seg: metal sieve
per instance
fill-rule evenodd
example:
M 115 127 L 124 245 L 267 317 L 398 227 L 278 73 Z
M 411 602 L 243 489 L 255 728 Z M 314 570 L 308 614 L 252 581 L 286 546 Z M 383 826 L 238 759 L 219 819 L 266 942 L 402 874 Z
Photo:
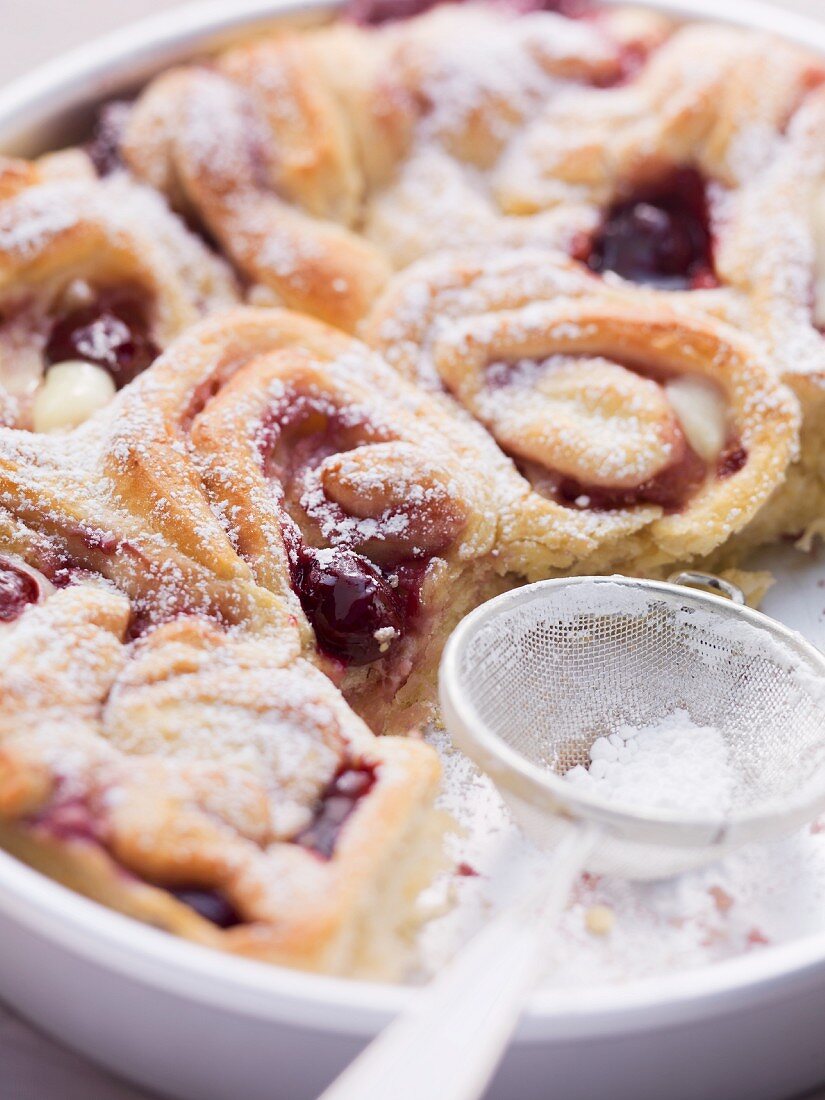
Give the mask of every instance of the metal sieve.
M 540 844 L 554 846 L 571 821 L 595 823 L 603 835 L 585 865 L 594 872 L 639 879 L 661 878 L 714 859 L 730 848 L 800 826 L 825 808 L 825 658 L 800 636 L 737 602 L 675 584 L 630 579 L 585 577 L 542 582 L 489 601 L 461 623 L 448 644 L 441 668 L 441 694 L 445 721 L 457 744 L 493 778 L 522 827 Z M 586 764 L 593 741 L 622 725 L 648 726 L 678 709 L 686 710 L 695 724 L 715 727 L 724 738 L 735 779 L 732 799 L 726 810 L 710 815 L 618 808 L 571 786 L 560 777 L 575 764 Z M 720 582 L 700 574 L 680 574 L 694 583 Z
M 799 635 L 746 607 L 737 587 L 707 574 L 679 574 L 673 584 L 617 577 L 560 579 L 542 582 L 497 597 L 468 616 L 453 633 L 442 658 L 440 681 L 443 718 L 457 745 L 493 779 L 519 823 L 535 842 L 553 851 L 546 876 L 531 886 L 517 903 L 493 919 L 418 998 L 414 1011 L 392 1024 L 327 1092 L 322 1100 L 417 1100 L 426 1095 L 444 1100 L 476 1100 L 490 1080 L 544 962 L 549 942 L 548 930 L 581 869 L 636 879 L 663 878 L 708 862 L 739 845 L 795 829 L 825 809 L 825 658 Z M 620 807 L 563 779 L 566 770 L 587 763 L 592 743 L 622 726 L 650 729 L 679 709 L 697 726 L 710 726 L 723 737 L 733 781 L 726 807 L 707 813 Z

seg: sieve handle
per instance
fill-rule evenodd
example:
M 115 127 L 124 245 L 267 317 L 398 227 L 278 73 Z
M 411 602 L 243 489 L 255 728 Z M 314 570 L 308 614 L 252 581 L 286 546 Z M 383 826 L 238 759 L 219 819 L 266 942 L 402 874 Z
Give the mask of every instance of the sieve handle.
M 746 605 L 746 598 L 742 589 L 731 581 L 717 575 L 698 571 L 680 571 L 670 575 L 667 579 L 669 583 L 680 585 L 684 587 L 704 589 L 727 598 L 737 605 Z
M 321 1100 L 423 1100 L 476 1100 L 483 1093 L 505 1050 L 539 974 L 548 943 L 548 928 L 564 908 L 572 885 L 597 840 L 600 830 L 592 825 L 576 825 L 560 844 L 545 876 L 512 905 L 491 921 L 427 988 L 418 993 L 412 1009 L 394 1021 L 323 1094 Z

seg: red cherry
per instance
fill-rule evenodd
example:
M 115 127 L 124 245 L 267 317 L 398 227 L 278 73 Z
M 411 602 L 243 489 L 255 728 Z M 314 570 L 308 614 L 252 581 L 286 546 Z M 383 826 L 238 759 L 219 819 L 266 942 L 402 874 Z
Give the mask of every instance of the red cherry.
M 401 636 L 403 629 L 402 616 L 394 590 L 376 566 L 366 558 L 352 551 L 339 549 L 318 550 L 305 547 L 300 550 L 293 578 L 302 605 L 313 627 L 320 649 L 354 666 L 368 664 L 385 655 L 390 645 Z
M 28 605 L 36 603 L 40 596 L 40 588 L 34 576 L 6 561 L 0 561 L 0 622 L 8 623 L 17 619 Z
M 600 274 L 610 270 L 630 281 L 669 290 L 692 289 L 718 285 L 713 268 L 712 243 L 705 180 L 694 169 L 679 169 L 655 184 L 617 202 L 607 211 L 601 227 L 590 244 L 589 251 L 582 257 L 592 270 Z
M 74 359 L 80 359 L 101 366 L 109 372 L 118 388 L 122 388 L 148 367 L 160 353 L 150 336 L 144 304 L 136 297 L 126 292 L 103 293 L 97 301 L 73 310 L 57 321 L 52 328 L 44 353 L 49 364 Z
M 168 891 L 181 902 L 191 908 L 203 918 L 220 928 L 227 929 L 243 922 L 234 907 L 224 894 L 216 890 L 195 887 L 191 888 L 176 888 Z

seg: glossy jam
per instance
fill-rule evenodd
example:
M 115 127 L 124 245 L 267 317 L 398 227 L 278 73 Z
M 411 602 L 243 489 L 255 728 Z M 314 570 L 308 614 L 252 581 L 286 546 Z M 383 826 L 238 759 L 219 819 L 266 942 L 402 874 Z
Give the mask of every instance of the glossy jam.
M 717 476 L 721 479 L 728 478 L 743 468 L 747 460 L 747 450 L 736 441 L 731 441 L 721 454 L 717 463 Z
M 409 560 L 397 564 L 390 570 L 388 579 L 398 599 L 403 619 L 405 623 L 414 619 L 421 609 L 421 594 L 424 581 L 431 558 L 426 558 Z
M 592 239 L 578 249 L 576 255 L 598 274 L 612 272 L 629 281 L 666 290 L 700 289 L 718 285 L 714 270 L 712 237 L 705 179 L 695 169 L 684 168 L 676 170 L 616 202 L 606 213 L 601 226 Z
M 608 487 L 587 485 L 568 477 L 559 477 L 555 483 L 555 498 L 569 507 L 594 511 L 606 511 L 646 504 L 659 505 L 667 514 L 679 511 L 705 478 L 707 471 L 706 463 L 686 443 L 683 453 L 678 461 L 665 468 L 654 477 L 634 487 L 612 489 Z
M 303 546 L 293 571 L 293 583 L 305 612 L 313 627 L 319 647 L 325 652 L 352 666 L 366 665 L 385 655 L 391 646 L 404 632 L 402 602 L 379 568 L 362 555 L 343 549 L 317 550 Z
M 407 561 L 382 561 L 380 565 L 347 545 L 345 538 L 323 548 L 307 544 L 293 515 L 304 521 L 300 487 L 305 471 L 314 469 L 328 455 L 345 452 L 366 442 L 387 439 L 376 426 L 306 395 L 289 395 L 274 410 L 261 431 L 260 448 L 265 471 L 284 494 L 283 534 L 291 572 L 292 585 L 313 628 L 320 651 L 348 666 L 362 666 L 388 656 L 406 633 L 420 606 L 420 589 L 430 558 Z
M 115 290 L 102 293 L 94 302 L 72 310 L 55 321 L 44 350 L 48 364 L 70 360 L 80 359 L 97 365 L 108 371 L 119 390 L 151 365 L 160 352 L 149 334 L 149 323 L 146 304 L 138 294 L 125 290 Z
M 131 107 L 127 101 L 115 100 L 104 105 L 99 111 L 91 137 L 85 148 L 99 176 L 109 175 L 123 166 L 120 151 L 120 144 Z
M 411 18 L 424 13 L 444 2 L 459 3 L 463 0 L 350 0 L 346 10 L 346 17 L 353 21 L 362 25 L 374 26 Z M 519 13 L 542 11 L 552 12 L 571 18 L 579 18 L 591 15 L 596 6 L 592 0 L 498 0 L 501 6 Z
M 0 623 L 8 623 L 17 619 L 29 604 L 36 603 L 40 596 L 40 588 L 35 578 L 28 573 L 9 562 L 0 558 Z
M 294 842 L 314 852 L 327 860 L 333 855 L 341 829 L 354 810 L 358 802 L 371 791 L 376 781 L 376 766 L 363 762 L 349 762 L 341 766 L 320 799 L 312 822 L 294 838 Z
M 243 923 L 241 918 L 232 904 L 224 894 L 217 890 L 195 887 L 180 887 L 173 889 L 168 889 L 169 893 L 182 903 L 195 911 L 199 916 L 222 929 L 228 929 Z

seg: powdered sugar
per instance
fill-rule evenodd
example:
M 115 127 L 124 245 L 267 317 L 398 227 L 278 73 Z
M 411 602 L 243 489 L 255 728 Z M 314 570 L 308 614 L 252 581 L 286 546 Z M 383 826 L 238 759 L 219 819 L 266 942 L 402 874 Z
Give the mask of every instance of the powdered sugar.
M 193 448 L 188 438 L 169 439 L 165 411 L 176 402 L 169 368 L 133 391 L 146 397 L 145 404 L 135 399 L 130 409 L 130 434 L 101 440 L 104 450 L 108 447 L 107 475 L 101 474 L 81 436 L 65 445 L 38 440 L 27 446 L 8 443 L 15 479 L 1 500 L 12 508 L 24 499 L 38 501 L 58 478 L 63 498 L 84 518 L 71 528 L 56 504 L 43 505 L 43 525 L 58 532 L 58 539 L 78 539 L 88 551 L 100 552 L 97 565 L 136 597 L 132 608 L 141 612 L 147 581 L 156 605 L 173 615 L 182 592 L 195 593 L 187 610 L 214 611 L 213 603 L 234 622 L 248 616 L 245 567 L 235 559 L 222 535 L 223 529 L 235 550 L 239 547 L 240 507 L 223 489 L 211 491 L 210 512 L 197 489 L 190 493 L 184 477 L 178 485 L 168 476 L 176 458 L 188 476 Z M 434 220 L 422 178 L 445 179 L 440 221 L 446 224 L 470 194 L 475 202 L 460 233 L 435 235 L 441 243 L 464 243 L 466 228 L 477 238 L 521 243 L 541 225 L 541 241 L 566 246 L 566 239 L 552 219 L 521 220 L 502 215 L 487 174 L 486 151 L 473 147 L 478 127 L 488 127 L 481 143 L 497 151 L 521 120 L 570 77 L 597 77 L 616 57 L 590 22 L 570 22 L 544 13 L 510 25 L 504 18 L 480 16 L 480 33 L 462 36 L 464 51 L 454 51 L 454 36 L 447 35 L 425 59 L 427 71 L 422 87 L 431 100 L 415 135 L 413 158 L 428 162 L 430 171 L 413 180 L 404 168 L 400 173 L 419 212 Z M 401 425 L 392 442 L 403 442 L 408 427 L 413 441 L 432 458 L 440 452 L 435 440 L 439 431 L 458 447 L 468 477 L 460 467 L 441 483 L 439 469 L 426 489 L 406 450 L 395 447 L 395 477 L 381 481 L 371 470 L 322 471 L 328 479 L 337 477 L 339 497 L 355 485 L 360 500 L 387 491 L 393 500 L 375 513 L 351 515 L 346 509 L 330 507 L 326 483 L 308 476 L 296 488 L 295 499 L 326 540 L 352 546 L 374 541 L 380 553 L 389 541 L 407 541 L 417 556 L 443 533 L 443 503 L 468 501 L 471 520 L 458 551 L 466 561 L 495 545 L 496 524 L 516 523 L 524 511 L 522 493 L 528 488 L 482 430 L 460 409 L 440 423 L 441 395 L 422 396 L 412 389 L 395 392 L 388 375 L 376 374 Z M 216 76 L 204 78 L 215 81 L 212 93 L 201 100 L 203 110 L 188 113 L 183 139 L 199 171 L 189 173 L 205 186 L 214 175 L 228 180 L 227 191 L 237 190 L 244 163 L 249 169 L 247 184 L 256 201 L 244 201 L 215 187 L 213 215 L 227 250 L 237 249 L 234 261 L 252 278 L 271 278 L 274 291 L 306 294 L 312 307 L 313 275 L 321 270 L 322 304 L 336 295 L 346 296 L 372 255 L 336 232 L 313 236 L 313 220 L 293 210 L 271 181 L 261 180 L 260 147 L 267 139 L 264 127 L 243 104 L 224 104 Z M 205 743 L 245 774 L 260 759 L 281 776 L 287 796 L 271 811 L 274 833 L 292 834 L 317 792 L 304 790 L 315 772 L 325 778 L 337 757 L 330 748 L 320 765 L 306 736 L 314 717 L 305 710 L 279 716 L 278 743 L 270 737 L 271 714 L 247 716 L 242 707 L 221 700 L 207 718 L 200 717 Z M 100 186 L 115 202 L 109 219 L 118 241 L 143 220 L 169 257 L 144 257 L 160 287 L 191 286 L 196 313 L 213 295 L 230 301 L 236 292 L 225 269 L 206 264 L 206 254 L 170 216 L 163 200 L 120 175 Z M 469 306 L 496 281 L 485 271 L 474 286 L 462 285 L 460 276 L 440 308 L 435 293 L 412 286 L 408 302 L 423 313 L 421 329 L 405 342 L 412 355 L 419 353 L 426 364 L 419 381 L 440 386 L 435 364 L 426 380 L 432 345 L 455 346 L 460 352 L 493 340 L 496 327 Z M 54 209 L 34 210 L 17 237 L 5 238 L 0 225 L 0 244 L 25 259 L 43 249 L 47 240 L 74 228 L 58 205 Z M 117 490 L 118 477 L 149 471 L 159 438 L 172 463 L 156 478 L 163 494 L 131 510 L 127 493 Z M 521 335 L 543 331 L 542 306 L 518 303 L 518 290 L 531 297 L 530 272 L 514 289 L 511 284 L 495 309 L 504 310 L 523 305 Z M 588 536 L 609 519 L 586 517 L 572 520 L 561 511 L 549 511 L 553 540 Z M 212 462 L 200 457 L 198 468 L 237 486 L 250 486 L 250 468 L 221 452 Z M 203 747 L 189 729 L 192 691 L 186 689 L 180 757 L 188 763 L 200 760 Z M 482 864 L 487 841 L 508 837 L 512 831 L 506 820 L 499 825 L 494 811 L 492 827 L 479 829 L 471 841 Z M 758 126 L 742 130 L 732 145 L 753 164 L 764 140 Z M 287 81 L 262 73 L 262 86 L 277 98 L 277 110 L 292 123 Z M 230 442 L 250 437 L 255 426 L 254 401 L 243 400 Z M 263 547 L 279 565 L 283 550 L 279 524 L 262 520 Z M 352 268 L 327 265 L 327 243 L 338 249 L 344 240 L 354 249 Z M 452 761 L 473 792 L 480 792 L 481 817 L 490 803 L 483 781 L 469 778 L 467 761 Z M 169 531 L 191 533 L 199 555 L 197 566 L 184 557 Z M 563 322 L 548 330 L 550 339 L 573 338 L 585 330 L 578 322 Z M 711 728 L 695 730 L 692 747 L 703 746 L 704 757 L 715 752 Z M 235 818 L 244 798 L 233 790 L 227 794 L 221 815 Z M 193 345 L 181 344 L 175 371 L 187 376 Z M 212 562 L 232 576 L 226 592 L 210 575 Z M 481 481 L 492 499 L 486 504 L 476 498 L 471 482 Z M 396 631 L 388 627 L 375 631 L 375 640 L 388 646 Z M 584 281 L 567 268 L 557 276 L 559 285 Z M 624 770 L 639 764 L 639 745 L 650 730 L 635 734 L 636 754 Z M 625 735 L 620 746 L 612 743 L 617 763 L 634 738 Z M 552 566 L 569 562 L 567 546 L 557 554 L 554 540 Z M 126 725 L 125 751 L 136 752 L 133 727 Z M 281 697 L 295 705 L 301 694 L 291 683 Z M 364 418 L 357 403 L 348 405 L 355 429 Z M 763 406 L 779 397 L 760 391 L 751 400 Z M 237 695 L 246 705 L 251 679 L 246 675 Z M 362 455 L 377 443 L 363 438 L 352 453 Z M 216 678 L 224 686 L 235 670 L 231 662 Z M 726 513 L 747 518 L 747 506 L 736 503 Z M 235 123 L 240 123 L 224 142 L 220 122 Z M 538 524 L 526 523 L 521 539 L 536 537 Z M 328 379 L 342 364 L 344 356 L 335 364 L 321 363 Z M 463 21 L 464 15 L 451 10 L 434 18 Z M 446 518 L 460 527 L 466 518 L 456 510 Z M 423 312 L 442 313 L 428 330 Z M 240 368 L 227 351 L 225 374 Z M 561 67 L 579 64 L 578 74 L 559 75 Z M 501 499 L 506 498 L 512 514 L 502 521 Z M 396 496 L 412 506 L 409 514 L 394 505 Z M 276 610 L 256 595 L 271 621 Z M 721 894 L 705 891 L 719 912 Z M 595 775 L 597 760 L 586 775 L 595 782 L 608 777 Z M 541 355 L 534 361 L 526 351 L 528 365 L 547 366 Z M 457 322 L 472 314 L 472 323 L 461 332 Z M 422 526 L 419 516 L 431 509 L 433 520 Z M 116 217 L 120 198 L 129 217 Z M 267 669 L 261 692 L 275 679 Z M 680 733 L 675 729 L 658 731 L 659 738 Z M 436 170 L 448 163 L 451 169 L 439 178 Z M 388 321 L 403 330 L 403 316 Z M 218 788 L 209 791 L 210 800 L 222 797 Z M 490 417 L 501 403 L 492 397 Z M 715 802 L 724 801 L 724 792 L 714 791 Z M 40 536 L 27 531 L 24 538 L 33 542 Z M 151 754 L 159 751 L 154 742 L 145 747 Z M 539 256 L 539 265 L 548 268 L 547 256 Z M 356 362 L 353 375 L 367 370 Z M 619 456 L 622 472 L 630 461 Z M 454 800 L 464 781 L 450 792 Z M 715 770 L 724 778 L 723 760 Z M 522 258 L 504 260 L 516 267 Z M 210 269 L 199 279 L 199 266 Z M 669 778 L 675 794 L 679 781 Z
M 565 773 L 564 778 L 584 793 L 635 811 L 662 810 L 693 815 L 723 815 L 730 806 L 737 774 L 730 760 L 727 739 L 715 728 L 695 724 L 685 710 L 678 710 L 645 727 L 622 726 L 608 736 L 598 738 L 590 748 L 588 766 L 576 765 Z
M 558 929 L 550 933 L 551 963 L 540 985 L 544 989 L 596 986 L 693 969 L 819 932 L 825 927 L 825 827 L 820 820 L 784 838 L 740 849 L 708 866 L 659 883 L 638 883 L 585 874 L 579 882 Z M 519 891 L 546 872 L 549 857 L 519 832 L 493 783 L 453 749 L 445 732 L 430 735 L 440 752 L 445 770 L 444 806 L 457 818 L 462 831 L 450 840 L 450 855 L 476 872 L 471 877 L 462 871 L 444 877 L 428 898 L 436 906 L 450 900 L 455 904 L 423 931 L 424 971 L 437 971 L 453 951 Z M 825 638 L 822 555 L 801 555 L 788 546 L 772 550 L 759 564 L 774 571 L 778 581 L 766 599 L 766 610 L 822 647 Z M 594 936 L 587 928 L 587 910 L 594 904 L 608 906 L 615 914 L 615 925 L 607 936 Z M 720 661 L 719 649 L 708 650 L 708 686 L 713 684 L 712 668 Z M 629 615 L 638 610 L 638 595 L 623 586 Z M 671 716 L 677 726 L 688 721 L 676 708 Z M 753 644 L 752 628 L 739 624 Z
M 709 866 L 663 882 L 641 883 L 583 875 L 558 926 L 551 931 L 550 962 L 540 984 L 541 989 L 578 988 L 625 982 L 697 968 L 821 931 L 825 918 L 825 831 L 819 824 L 777 841 L 746 847 Z M 458 947 L 548 867 L 548 856 L 520 835 L 492 782 L 454 749 L 445 733 L 430 735 L 440 752 L 445 770 L 445 791 L 441 803 L 457 819 L 461 830 L 449 839 L 449 852 L 463 871 L 444 874 L 423 899 L 436 915 L 421 932 L 421 976 L 437 973 Z M 606 906 L 615 913 L 615 925 L 608 936 L 595 936 L 587 927 L 587 911 L 595 904 Z

